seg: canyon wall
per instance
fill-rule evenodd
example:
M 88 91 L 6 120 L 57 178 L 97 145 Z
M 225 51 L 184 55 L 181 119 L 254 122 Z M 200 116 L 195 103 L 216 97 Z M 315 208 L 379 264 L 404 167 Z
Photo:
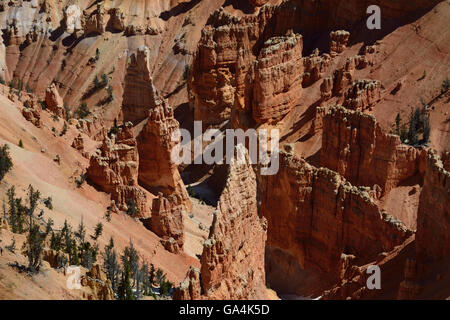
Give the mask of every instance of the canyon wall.
M 222 8 L 214 12 L 209 19 L 202 35 L 190 74 L 191 102 L 195 119 L 204 121 L 207 125 L 218 126 L 225 121 L 231 120 L 234 127 L 249 128 L 257 123 L 276 122 L 289 112 L 299 99 L 301 90 L 300 81 L 306 87 L 318 80 L 331 59 L 342 53 L 351 41 L 350 32 L 341 29 L 348 27 L 365 24 L 366 10 L 371 4 L 367 1 L 348 1 L 344 4 L 337 0 L 333 1 L 318 2 L 307 0 L 283 1 L 280 5 L 265 5 L 254 15 L 241 15 L 228 13 Z M 391 0 L 378 3 L 383 13 L 383 19 L 389 20 L 389 25 L 405 23 L 407 14 L 415 15 L 431 8 L 434 4 L 423 0 L 408 1 L 402 0 L 393 4 Z M 369 88 L 361 97 L 349 91 L 349 104 L 353 108 L 365 108 L 379 99 L 380 83 L 374 88 Z M 320 56 L 314 49 L 325 36 L 329 39 L 327 47 L 322 47 L 322 51 L 328 50 L 330 54 Z M 306 54 L 311 51 L 313 55 L 304 57 L 304 70 L 300 62 L 303 46 Z M 303 35 L 301 43 L 294 40 L 300 37 L 293 34 Z
M 283 151 L 280 155 L 280 171 L 277 175 L 260 177 L 261 214 L 268 220 L 268 235 L 266 257 L 267 279 L 271 286 L 281 293 L 295 293 L 301 295 L 318 295 L 322 290 L 338 280 L 350 265 L 362 265 L 377 257 L 380 252 L 392 250 L 394 246 L 401 244 L 411 233 L 404 225 L 385 212 L 381 212 L 374 200 L 372 191 L 368 188 L 353 186 L 337 173 L 325 168 L 315 168 L 292 154 Z M 350 263 L 345 262 L 350 255 Z
M 204 243 L 201 264 L 200 276 L 192 270 L 188 274 L 186 279 L 177 290 L 175 297 L 181 299 L 197 299 L 201 298 L 210 299 L 264 299 L 266 290 L 265 281 L 264 255 L 265 249 L 267 226 L 265 218 L 258 216 L 256 193 L 256 175 L 249 161 L 247 152 L 242 145 L 238 145 L 237 150 L 241 160 L 233 161 L 229 168 L 226 185 L 219 200 L 217 209 L 214 216 L 208 239 Z
M 423 174 L 424 151 L 402 144 L 398 136 L 384 133 L 373 116 L 357 111 L 348 110 L 342 107 L 336 106 L 326 110 L 318 110 L 318 113 L 324 112 L 323 123 L 323 131 L 321 155 L 321 165 L 337 172 L 353 184 L 371 187 L 378 185 L 385 194 L 400 183 L 410 177 Z
M 450 175 L 449 166 L 444 163 L 448 164 L 449 154 L 444 155 L 443 159 L 430 151 L 427 156 L 427 165 L 423 188 L 420 196 L 416 240 L 417 260 L 424 265 L 431 263 L 435 263 L 450 257 Z
M 137 138 L 137 144 L 140 160 L 138 176 L 139 184 L 153 194 L 163 193 L 165 197 L 174 195 L 175 204 L 184 206 L 187 211 L 191 211 L 191 204 L 189 197 L 178 170 L 177 165 L 172 161 L 171 154 L 177 142 L 172 140 L 172 136 L 179 128 L 179 123 L 174 117 L 173 110 L 165 99 L 155 96 L 156 100 L 154 102 L 155 107 L 150 109 L 147 121 Z
M 89 168 L 87 170 L 87 179 L 94 185 L 102 191 L 109 193 L 120 210 L 127 211 L 130 199 L 134 202 L 139 212 L 139 216 L 144 218 L 149 216 L 150 212 L 147 201 L 147 194 L 138 185 L 138 176 L 139 158 L 136 140 L 133 135 L 131 122 L 124 125 L 118 128 L 117 136 L 110 137 L 105 138 L 98 154 L 91 156 Z

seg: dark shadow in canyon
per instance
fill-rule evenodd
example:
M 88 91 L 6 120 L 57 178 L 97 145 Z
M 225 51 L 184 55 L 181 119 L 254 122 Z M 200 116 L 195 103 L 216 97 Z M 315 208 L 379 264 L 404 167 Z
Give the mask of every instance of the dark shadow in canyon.
M 192 0 L 189 2 L 184 2 L 180 3 L 174 7 L 169 10 L 162 12 L 159 17 L 163 20 L 167 21 L 172 17 L 182 14 L 187 12 L 197 5 L 197 4 L 201 2 L 201 0 Z
M 232 6 L 235 10 L 239 10 L 243 12 L 245 14 L 252 14 L 255 10 L 253 6 L 251 5 L 249 1 L 235 0 L 227 0 L 223 5 L 223 7 Z

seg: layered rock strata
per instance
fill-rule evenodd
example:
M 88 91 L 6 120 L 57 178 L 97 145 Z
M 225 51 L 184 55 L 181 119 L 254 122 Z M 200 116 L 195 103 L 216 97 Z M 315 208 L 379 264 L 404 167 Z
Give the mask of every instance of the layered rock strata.
M 167 101 L 158 96 L 154 102 L 155 107 L 150 109 L 147 121 L 137 138 L 137 145 L 140 159 L 139 170 L 139 184 L 154 194 L 163 193 L 165 197 L 174 196 L 176 199 L 175 204 L 183 206 L 186 211 L 190 212 L 192 206 L 187 191 L 179 173 L 177 166 L 173 161 L 171 156 L 173 148 L 177 145 L 177 141 L 172 138 L 179 128 L 179 123 L 174 117 L 173 109 L 168 105 Z
M 88 180 L 101 190 L 110 194 L 113 199 L 120 210 L 127 211 L 132 203 L 136 206 L 138 216 L 144 218 L 150 216 L 150 211 L 148 207 L 146 193 L 138 185 L 139 158 L 136 140 L 133 135 L 131 123 L 127 123 L 123 126 L 119 127 L 116 137 L 106 137 L 100 149 L 100 154 L 92 155 L 90 161 L 90 165 L 87 171 Z
M 379 253 L 391 250 L 412 234 L 403 224 L 379 209 L 369 188 L 353 186 L 337 173 L 326 168 L 316 168 L 290 153 L 282 152 L 280 156 L 280 172 L 272 176 L 264 176 L 260 178 L 261 183 L 260 192 L 261 205 L 260 212 L 268 220 L 268 234 L 266 258 L 267 279 L 272 287 L 278 289 L 280 293 L 320 294 L 320 288 L 324 289 L 339 280 L 342 274 L 353 265 L 362 265 L 376 258 Z M 344 263 L 344 258 L 348 255 L 353 256 L 350 263 Z
M 242 161 L 233 161 L 229 168 L 227 182 L 219 201 L 214 217 L 209 236 L 204 245 L 201 261 L 200 277 L 192 269 L 188 274 L 187 278 L 177 290 L 175 296 L 181 299 L 198 299 L 201 292 L 202 298 L 213 299 L 257 299 L 265 298 L 265 280 L 264 257 L 267 227 L 266 220 L 258 215 L 256 192 L 256 177 L 243 145 L 237 145 L 238 152 L 241 156 Z
M 398 136 L 384 133 L 374 117 L 357 111 L 348 110 L 342 107 L 337 106 L 324 111 L 323 124 L 323 133 L 321 155 L 321 165 L 337 172 L 354 185 L 372 187 L 377 184 L 383 190 L 383 194 L 387 193 L 401 182 L 418 174 L 423 176 L 424 168 L 424 151 L 402 144 Z

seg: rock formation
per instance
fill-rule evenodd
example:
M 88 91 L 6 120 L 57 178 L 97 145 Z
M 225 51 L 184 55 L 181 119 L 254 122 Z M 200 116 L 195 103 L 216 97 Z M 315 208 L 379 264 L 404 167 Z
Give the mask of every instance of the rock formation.
M 133 123 L 137 123 L 145 119 L 148 115 L 148 110 L 155 108 L 159 98 L 151 78 L 151 74 L 149 62 L 149 48 L 145 46 L 140 46 L 136 52 L 131 54 L 130 61 L 127 68 L 127 72 L 125 78 L 125 84 L 122 110 L 125 121 L 132 121 Z
M 140 133 L 137 138 L 140 161 L 139 168 L 139 184 L 154 194 L 161 192 L 166 196 L 176 196 L 175 204 L 182 205 L 188 213 L 191 209 L 191 204 L 187 192 L 177 168 L 171 157 L 171 153 L 177 142 L 172 140 L 172 136 L 179 128 L 179 123 L 174 117 L 173 110 L 164 99 L 158 98 L 153 102 L 156 106 L 150 110 L 147 122 Z
M 343 106 L 348 109 L 355 110 L 364 111 L 371 108 L 375 104 L 380 101 L 381 97 L 381 81 L 363 80 L 358 81 L 354 81 L 352 85 L 346 92 L 344 95 L 344 99 Z
M 317 50 L 308 56 L 303 59 L 304 67 L 303 82 L 303 86 L 306 87 L 311 85 L 323 77 L 324 72 L 326 71 L 329 66 L 331 62 L 331 56 L 327 54 L 319 55 L 319 52 Z
M 264 257 L 267 227 L 265 219 L 258 215 L 256 193 L 256 177 L 252 167 L 249 162 L 247 153 L 242 145 L 237 146 L 238 159 L 230 165 L 226 185 L 220 198 L 210 231 L 209 238 L 205 241 L 201 261 L 201 268 L 200 277 L 191 269 L 186 279 L 178 289 L 175 296 L 184 299 L 193 299 L 199 297 L 199 280 L 201 287 L 201 292 L 204 298 L 211 299 L 260 299 L 265 298 L 265 280 Z
M 333 57 L 341 53 L 345 50 L 348 43 L 350 37 L 350 33 L 344 30 L 337 30 L 339 31 L 334 31 L 330 33 L 330 55 Z
M 173 298 L 175 300 L 200 300 L 202 297 L 202 291 L 200 281 L 200 270 L 191 266 L 185 279 L 175 291 Z
M 260 178 L 261 185 L 260 190 L 261 207 L 260 212 L 268 220 L 268 236 L 266 252 L 266 264 L 267 278 L 271 286 L 286 292 L 301 294 L 320 294 L 320 288 L 326 288 L 340 279 L 342 273 L 353 265 L 362 265 L 376 258 L 379 253 L 391 250 L 412 234 L 403 224 L 379 209 L 372 196 L 369 188 L 353 186 L 337 173 L 325 168 L 315 168 L 292 154 L 282 151 L 280 157 L 280 172 L 272 176 L 264 176 Z M 344 263 L 343 259 L 348 255 L 354 256 L 350 263 Z
M 84 28 L 84 32 L 86 35 L 95 34 L 102 34 L 105 32 L 105 28 L 106 24 L 104 20 L 105 13 L 105 9 L 102 3 L 98 3 L 95 11 L 85 16 Z
M 137 150 L 137 144 L 132 131 L 132 127 L 131 123 L 127 123 L 123 126 L 118 128 L 117 137 L 105 138 L 100 149 L 100 154 L 91 156 L 90 165 L 87 171 L 88 179 L 97 187 L 101 190 L 111 194 L 111 197 L 122 211 L 127 211 L 132 201 L 137 206 L 139 217 L 148 217 L 150 213 L 147 203 L 147 194 L 138 185 L 138 178 L 139 156 Z
M 153 200 L 152 212 L 150 230 L 163 239 L 161 241 L 165 249 L 173 253 L 183 252 L 184 236 L 183 213 L 184 209 L 182 203 L 177 203 L 178 200 L 175 194 L 166 199 L 161 192 L 158 197 Z
M 429 263 L 436 263 L 450 257 L 450 171 L 444 165 L 450 159 L 448 152 L 443 159 L 430 151 L 427 156 L 427 165 L 423 188 L 420 196 L 420 200 L 418 212 L 418 218 L 416 239 L 417 261 L 425 265 Z
M 255 64 L 255 77 L 253 91 L 253 118 L 258 123 L 264 123 L 278 120 L 288 113 L 294 106 L 296 101 L 300 98 L 302 87 L 303 61 L 302 60 L 302 37 L 296 33 L 286 37 L 279 37 L 271 38 L 265 42 L 263 47 Z
M 321 165 L 337 172 L 354 185 L 372 187 L 376 185 L 382 188 L 383 194 L 388 192 L 404 180 L 417 174 L 423 174 L 423 152 L 415 148 L 402 144 L 398 136 L 384 133 L 374 117 L 357 111 L 353 111 L 337 106 L 326 111 L 323 120 L 323 133 L 321 155 Z
M 108 12 L 110 16 L 110 18 L 108 22 L 107 27 L 108 30 L 112 30 L 114 32 L 121 32 L 125 30 L 125 16 L 123 12 L 120 8 L 110 8 Z
M 27 121 L 29 121 L 38 128 L 41 128 L 42 124 L 40 115 L 40 111 L 39 111 L 37 106 L 34 106 L 34 103 L 30 103 L 29 102 L 28 107 L 24 107 L 22 110 L 22 114 Z
M 64 118 L 65 116 L 64 102 L 59 93 L 54 83 L 53 83 L 46 89 L 45 102 L 46 106 L 48 109 L 59 117 Z
M 72 143 L 72 147 L 81 152 L 85 151 L 84 150 L 84 140 L 80 133 L 77 137 L 75 137 Z
M 108 280 L 106 276 L 100 269 L 100 265 L 93 265 L 90 271 L 86 275 L 81 277 L 81 285 L 85 287 L 89 287 L 91 289 L 91 293 L 87 295 L 88 300 L 113 300 L 115 299 L 110 280 Z

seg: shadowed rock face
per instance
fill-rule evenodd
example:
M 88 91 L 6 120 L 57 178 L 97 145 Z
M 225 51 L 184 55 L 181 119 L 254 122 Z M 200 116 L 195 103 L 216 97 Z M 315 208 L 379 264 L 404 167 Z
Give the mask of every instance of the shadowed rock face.
M 354 184 L 371 187 L 378 185 L 386 193 L 408 178 L 423 173 L 423 152 L 415 148 L 402 144 L 399 137 L 384 133 L 373 116 L 353 111 L 340 107 L 334 107 L 325 112 L 323 119 L 323 134 L 321 156 L 321 165 L 337 172 Z
M 142 46 L 138 48 L 136 53 L 131 53 L 130 62 L 128 65 L 125 78 L 125 84 L 122 109 L 123 115 L 125 121 L 130 121 L 136 124 L 148 117 L 148 110 L 155 108 L 158 100 L 157 94 L 151 76 L 149 56 L 150 54 L 149 48 L 145 46 Z
M 427 164 L 424 185 L 420 197 L 420 201 L 418 213 L 418 220 L 416 240 L 417 242 L 417 258 L 420 263 L 426 264 L 429 262 L 437 262 L 450 257 L 450 174 L 449 167 L 444 165 L 450 160 L 450 153 L 445 154 L 442 159 L 430 151 L 427 156 Z
M 411 233 L 403 224 L 380 210 L 374 200 L 372 192 L 367 188 L 353 186 L 337 173 L 325 168 L 316 168 L 310 165 L 304 160 L 283 152 L 281 156 L 280 172 L 275 176 L 260 177 L 261 213 L 268 221 L 268 234 L 266 260 L 268 273 L 267 278 L 272 287 L 276 287 L 282 293 L 294 293 L 305 296 L 320 294 L 320 290 L 337 281 L 349 266 L 343 259 L 346 255 L 354 256 L 350 264 L 363 265 L 375 258 L 380 252 L 392 250 L 396 245 L 401 244 Z

